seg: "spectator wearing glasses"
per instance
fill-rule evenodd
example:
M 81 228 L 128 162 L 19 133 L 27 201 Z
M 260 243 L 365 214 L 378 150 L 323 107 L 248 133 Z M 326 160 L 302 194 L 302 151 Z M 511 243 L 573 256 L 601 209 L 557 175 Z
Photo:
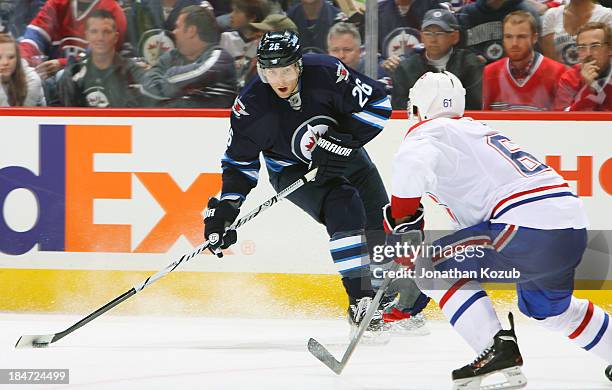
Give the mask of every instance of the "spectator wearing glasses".
M 28 67 L 27 62 L 21 59 L 17 44 L 15 40 L 10 34 L 0 33 L 0 106 L 46 106 L 41 80 L 37 73 L 32 68 Z
M 546 57 L 534 50 L 538 38 L 536 21 L 530 13 L 525 11 L 515 11 L 506 16 L 503 23 L 503 45 L 506 57 L 485 66 L 483 78 L 483 110 L 520 111 L 545 111 L 552 109 L 558 81 L 566 69 L 564 65 Z
M 604 23 L 592 22 L 586 24 L 579 29 L 577 35 L 577 51 L 580 62 L 565 72 L 559 81 L 558 93 L 554 104 L 556 109 L 572 111 L 612 111 L 612 28 Z
M 165 107 L 210 108 L 230 108 L 237 95 L 237 86 L 236 73 L 233 57 L 226 51 L 218 46 L 219 38 L 219 32 L 213 12 L 207 8 L 196 6 L 189 6 L 182 9 L 177 20 L 174 32 L 176 40 L 176 48 L 164 54 L 152 68 L 146 72 L 143 82 L 143 93 L 152 98 L 158 100 L 159 104 Z
M 114 17 L 108 10 L 98 9 L 87 18 L 85 30 L 85 37 L 89 45 L 87 56 L 67 66 L 59 81 L 59 97 L 63 106 L 74 107 L 132 107 L 141 105 L 140 90 L 137 86 L 144 75 L 144 69 L 137 65 L 132 60 L 121 57 L 117 52 L 115 48 L 119 35 Z
M 421 28 L 421 35 L 425 49 L 421 53 L 413 52 L 401 61 L 396 70 L 392 75 L 394 89 L 392 95 L 392 109 L 406 110 L 409 92 L 419 78 L 427 72 L 434 72 L 449 71 L 460 79 L 466 90 L 466 109 L 477 110 L 481 108 L 482 78 L 482 73 L 484 65 L 475 54 L 467 50 L 456 47 L 460 38 L 459 26 L 455 17 L 449 10 L 436 9 L 426 12 Z
M 612 10 L 604 7 L 592 0 L 571 0 L 569 4 L 550 9 L 543 15 L 542 44 L 542 51 L 544 55 L 557 61 L 562 62 L 569 66 L 573 66 L 579 62 L 579 56 L 576 50 L 576 35 L 579 28 L 589 22 L 601 22 L 612 26 Z

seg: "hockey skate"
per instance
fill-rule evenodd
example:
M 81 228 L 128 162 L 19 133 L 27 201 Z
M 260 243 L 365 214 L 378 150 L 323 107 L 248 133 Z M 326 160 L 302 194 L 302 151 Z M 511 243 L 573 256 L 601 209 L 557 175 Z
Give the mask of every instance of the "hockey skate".
M 419 313 L 413 316 L 406 310 L 402 310 L 397 304 L 397 299 L 386 305 L 383 314 L 384 323 L 390 328 L 390 332 L 394 335 L 409 336 L 422 336 L 430 334 L 430 332 L 426 325 L 426 318 L 423 313 Z
M 382 315 L 383 310 L 379 308 L 374 315 L 363 335 L 362 342 L 365 344 L 384 344 L 389 342 L 391 335 L 390 337 L 389 327 L 383 322 Z M 356 300 L 352 299 L 347 312 L 347 316 L 350 327 L 350 331 L 349 338 L 351 338 L 357 333 L 360 322 L 365 315 L 369 307 L 372 303 L 372 298 L 368 297 L 364 297 Z
M 525 387 L 527 383 L 527 379 L 522 373 L 520 367 L 524 363 L 518 347 L 517 340 L 514 330 L 514 323 L 512 313 L 509 313 L 509 319 L 511 326 L 511 330 L 501 330 L 494 336 L 492 345 L 483 351 L 472 363 L 452 372 L 453 386 L 453 390 L 500 390 L 519 389 Z M 502 374 L 505 378 L 504 382 L 485 385 L 480 384 L 487 377 L 497 373 Z

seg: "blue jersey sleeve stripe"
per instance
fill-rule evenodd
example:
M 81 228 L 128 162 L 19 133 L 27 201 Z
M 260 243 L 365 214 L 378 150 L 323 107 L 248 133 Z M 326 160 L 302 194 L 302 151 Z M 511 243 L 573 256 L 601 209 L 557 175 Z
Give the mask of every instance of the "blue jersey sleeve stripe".
M 266 157 L 264 156 L 265 161 L 274 163 L 285 166 L 289 166 L 297 163 L 296 162 L 296 161 L 287 160 L 275 159 L 270 157 Z
M 248 161 L 241 161 L 235 160 L 224 154 L 224 155 L 221 160 L 222 163 L 226 163 L 237 166 L 246 166 L 251 165 L 255 167 L 259 167 L 260 163 L 259 159 Z
M 359 112 L 361 113 L 356 113 L 352 114 L 352 117 L 366 124 L 376 128 L 383 129 L 384 127 L 383 121 L 377 118 L 370 115 L 363 113 L 365 112 Z
M 225 199 L 230 200 L 244 200 L 246 199 L 244 195 L 237 193 L 225 193 L 221 195 L 220 199 L 223 200 Z
M 391 102 L 388 96 L 384 98 L 372 103 L 368 104 L 368 106 L 379 109 L 390 111 L 392 110 L 391 103 Z
M 388 120 L 388 117 L 383 116 L 370 111 L 364 110 L 363 113 L 371 115 L 384 121 Z

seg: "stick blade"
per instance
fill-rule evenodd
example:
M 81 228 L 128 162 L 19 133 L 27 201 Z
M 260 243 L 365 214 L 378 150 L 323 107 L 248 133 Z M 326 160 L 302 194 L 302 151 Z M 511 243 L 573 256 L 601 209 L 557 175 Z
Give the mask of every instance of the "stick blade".
M 15 348 L 43 348 L 48 346 L 53 340 L 54 334 L 50 334 L 48 335 L 25 335 L 20 337 L 15 346 Z
M 344 367 L 340 362 L 336 360 L 332 354 L 321 344 L 316 340 L 314 338 L 310 338 L 308 342 L 308 348 L 309 352 L 338 375 L 340 375 Z

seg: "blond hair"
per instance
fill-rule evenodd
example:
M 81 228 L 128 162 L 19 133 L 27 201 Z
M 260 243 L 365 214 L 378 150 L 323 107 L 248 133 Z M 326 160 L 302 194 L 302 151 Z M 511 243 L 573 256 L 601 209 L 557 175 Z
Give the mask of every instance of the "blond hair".
M 526 11 L 522 10 L 518 10 L 510 13 L 505 16 L 503 20 L 503 26 L 505 26 L 508 22 L 514 25 L 527 22 L 530 26 L 532 33 L 538 33 L 537 27 L 537 23 L 533 15 Z

